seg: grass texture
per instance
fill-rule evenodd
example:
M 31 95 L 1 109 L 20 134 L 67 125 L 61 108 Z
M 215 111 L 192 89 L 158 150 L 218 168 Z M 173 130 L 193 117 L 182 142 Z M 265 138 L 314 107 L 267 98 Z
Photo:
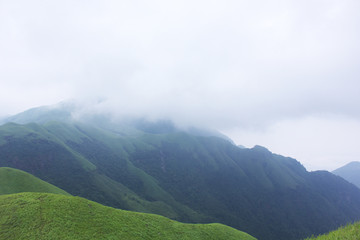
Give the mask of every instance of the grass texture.
M 227 240 L 254 240 L 256 239 L 245 233 L 221 224 L 186 224 L 174 221 L 158 215 L 133 212 L 106 207 L 102 205 L 83 198 L 62 195 L 58 194 L 40 193 L 20 193 L 0 196 L 0 239 L 25 239 L 29 240 L 56 239 L 125 239 L 130 240 L 134 239 L 151 240 L 161 239 L 172 240 L 186 239 Z

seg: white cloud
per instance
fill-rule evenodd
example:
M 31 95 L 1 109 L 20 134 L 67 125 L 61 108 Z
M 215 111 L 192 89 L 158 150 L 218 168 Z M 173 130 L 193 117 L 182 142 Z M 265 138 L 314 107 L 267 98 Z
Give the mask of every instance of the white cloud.
M 356 120 L 360 118 L 359 56 L 360 16 L 357 11 L 360 6 L 360 2 L 355 0 L 277 1 L 150 1 L 82 1 L 20 1 L 0 1 L 0 115 L 12 113 L 37 105 L 50 104 L 69 98 L 82 98 L 105 97 L 104 108 L 116 109 L 119 114 L 146 114 L 152 117 L 170 117 L 179 122 L 196 124 L 221 129 L 241 129 L 246 132 L 255 129 L 271 129 L 278 124 L 319 114 L 341 115 Z
M 226 133 L 234 139 L 248 147 L 256 145 L 262 145 L 268 147 L 271 151 L 298 159 L 308 170 L 313 170 L 324 169 L 332 171 L 352 161 L 359 161 L 360 151 L 358 145 L 360 138 L 360 121 L 355 119 L 350 119 L 347 117 L 335 115 L 319 115 L 295 119 L 291 119 L 279 122 L 266 129 L 243 129 L 241 128 L 228 130 Z

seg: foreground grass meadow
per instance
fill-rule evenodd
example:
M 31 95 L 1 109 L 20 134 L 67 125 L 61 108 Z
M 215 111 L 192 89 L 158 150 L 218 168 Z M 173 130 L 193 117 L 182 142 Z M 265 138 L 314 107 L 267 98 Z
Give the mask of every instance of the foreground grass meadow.
M 349 225 L 342 227 L 335 231 L 333 231 L 327 234 L 321 235 L 317 237 L 313 237 L 305 239 L 307 240 L 360 240 L 360 222 L 358 222 L 351 225 Z
M 30 240 L 61 239 L 114 239 L 141 240 L 145 239 L 152 240 L 160 239 L 173 240 L 183 239 L 194 240 L 256 240 L 253 237 L 245 233 L 221 224 L 186 224 L 174 221 L 158 215 L 133 212 L 116 209 L 99 204 L 80 197 L 65 196 L 60 194 L 38 193 L 21 193 L 0 196 L 0 239 L 15 240 L 23 239 Z

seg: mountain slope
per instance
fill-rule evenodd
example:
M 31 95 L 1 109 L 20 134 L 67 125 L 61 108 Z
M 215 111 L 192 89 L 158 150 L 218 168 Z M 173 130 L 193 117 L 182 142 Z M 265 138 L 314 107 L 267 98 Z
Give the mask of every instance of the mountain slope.
M 326 232 L 339 226 L 339 221 L 344 224 L 352 219 L 359 219 L 360 208 L 360 192 L 340 178 L 336 177 L 329 173 L 315 172 L 309 173 L 295 160 L 275 155 L 260 146 L 253 149 L 240 149 L 224 141 L 214 138 L 197 138 L 186 135 L 177 136 L 168 135 L 156 138 L 164 138 L 159 142 L 151 140 L 156 143 L 156 150 L 143 152 L 138 151 L 131 157 L 136 166 L 143 169 L 161 182 L 160 186 L 172 194 L 174 198 L 195 210 L 217 218 L 222 222 L 250 233 L 260 239 L 298 239 L 314 233 Z M 350 202 L 346 201 L 349 197 Z
M 259 239 L 283 239 L 290 240 L 327 232 L 347 223 L 360 219 L 360 190 L 346 181 L 327 172 L 308 172 L 300 163 L 293 159 L 274 154 L 265 148 L 258 146 L 251 149 L 240 148 L 225 139 L 214 136 L 194 134 L 173 128 L 167 122 L 153 125 L 141 123 L 113 122 L 100 115 L 101 121 L 41 121 L 24 125 L 11 123 L 0 126 L 0 166 L 12 167 L 24 170 L 69 192 L 109 206 L 136 211 L 157 213 L 183 222 L 220 222 L 251 234 Z
M 167 193 L 159 188 L 153 179 L 149 176 L 144 175 L 141 170 L 133 167 L 123 157 L 119 158 L 109 149 L 99 142 L 98 146 L 87 146 L 92 149 L 87 149 L 95 152 L 102 159 L 106 158 L 107 161 L 116 161 L 120 171 L 115 173 L 120 175 L 133 185 L 144 184 L 151 185 L 152 190 L 156 189 L 156 193 L 161 193 L 161 198 L 158 196 L 155 200 L 149 201 L 136 193 L 120 182 L 116 181 L 104 174 L 102 166 L 98 167 L 93 164 L 97 162 L 92 157 L 82 154 L 70 147 L 78 141 L 88 142 L 86 136 L 73 125 L 58 123 L 50 123 L 43 126 L 35 124 L 31 124 L 21 125 L 12 123 L 8 123 L 0 127 L 0 166 L 10 167 L 23 170 L 32 174 L 43 180 L 55 185 L 73 195 L 79 195 L 92 200 L 111 206 L 118 207 L 124 209 L 156 213 L 179 220 L 188 219 L 192 219 L 195 221 L 199 221 L 204 218 L 199 214 L 178 203 Z M 117 169 L 111 166 L 108 166 L 109 171 L 113 171 Z M 129 170 L 137 172 L 129 176 Z M 98 134 L 95 130 L 94 133 Z
M 4 167 L 0 167 L 0 195 L 16 193 L 25 192 L 33 192 L 54 193 L 58 194 L 69 195 L 65 191 L 37 178 L 30 174 L 20 170 L 11 168 Z
M 166 240 L 177 239 L 236 240 L 254 240 L 256 239 L 247 234 L 221 224 L 196 225 L 179 223 L 157 215 L 138 213 L 132 212 L 106 207 L 94 202 L 82 198 L 59 195 L 39 193 L 20 193 L 0 196 L 0 239 L 34 239 L 38 240 L 45 239 L 127 239 L 132 240 L 141 239 L 162 239 Z
M 341 177 L 360 188 L 360 162 L 353 162 L 346 164 L 346 165 L 335 170 L 332 173 Z

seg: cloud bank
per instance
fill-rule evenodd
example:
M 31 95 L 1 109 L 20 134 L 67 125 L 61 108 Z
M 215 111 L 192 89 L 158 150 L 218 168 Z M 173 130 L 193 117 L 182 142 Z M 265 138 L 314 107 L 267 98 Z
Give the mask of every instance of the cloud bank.
M 360 52 L 359 45 L 360 27 L 359 2 L 354 0 L 310 1 L 166 1 L 162 0 L 148 1 L 47 1 L 0 1 L 0 109 L 0 115 L 12 114 L 33 106 L 51 104 L 70 98 L 84 99 L 103 98 L 102 108 L 120 115 L 145 115 L 151 118 L 170 118 L 179 123 L 200 125 L 219 129 L 229 134 L 240 144 L 251 145 L 250 139 L 257 137 L 260 145 L 262 141 L 270 148 L 279 149 L 281 154 L 285 148 L 277 148 L 274 143 L 282 136 L 284 144 L 293 141 L 293 146 L 301 146 L 303 139 L 289 140 L 300 133 L 296 130 L 306 124 L 305 131 L 317 141 L 329 142 L 329 138 L 321 138 L 315 129 L 332 121 L 331 129 L 344 129 L 349 121 L 358 126 L 360 119 Z M 317 161 L 318 156 L 314 154 L 299 161 Z M 350 134 L 347 143 L 358 141 L 356 134 Z M 350 159 L 340 155 L 337 161 L 342 163 Z M 346 146 L 339 145 L 343 152 L 347 151 Z M 294 151 L 289 153 L 296 157 L 300 154 Z M 318 165 L 327 164 L 324 159 Z M 316 151 L 310 148 L 305 150 L 311 152 Z M 352 159 L 360 156 L 354 153 Z M 281 132 L 286 128 L 287 135 Z M 353 127 L 357 134 L 359 128 Z M 331 152 L 331 148 L 322 150 Z

